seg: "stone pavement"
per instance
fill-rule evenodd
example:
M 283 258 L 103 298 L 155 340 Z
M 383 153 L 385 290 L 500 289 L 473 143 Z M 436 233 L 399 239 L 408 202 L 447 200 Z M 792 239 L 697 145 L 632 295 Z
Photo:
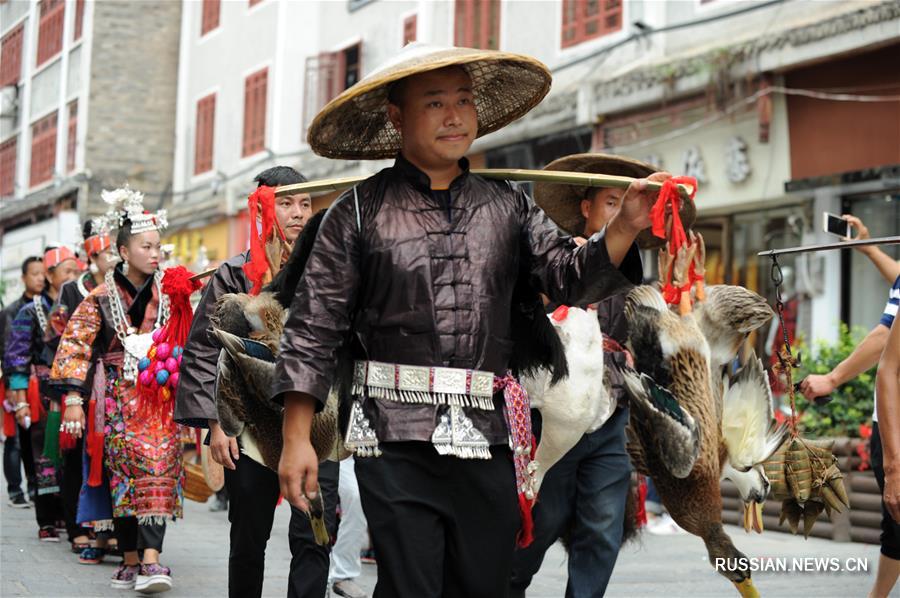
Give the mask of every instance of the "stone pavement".
M 66 543 L 48 544 L 37 541 L 33 511 L 9 508 L 4 495 L 0 509 L 0 597 L 37 596 L 51 598 L 107 596 L 131 596 L 133 592 L 110 589 L 108 581 L 114 569 L 114 558 L 99 566 L 80 565 Z M 711 569 L 703 543 L 691 535 L 659 536 L 644 533 L 638 542 L 625 547 L 620 555 L 607 595 L 628 597 L 649 596 L 686 597 L 739 596 L 729 583 Z M 849 558 L 868 559 L 869 573 L 833 572 L 757 572 L 753 578 L 763 596 L 809 597 L 815 598 L 865 596 L 873 580 L 878 557 L 878 546 L 802 538 L 774 532 L 751 536 L 729 525 L 728 531 L 741 551 L 752 557 L 787 557 L 790 566 L 792 557 L 835 557 L 842 564 Z M 162 561 L 173 569 L 175 587 L 166 597 L 219 597 L 227 595 L 226 565 L 228 550 L 228 523 L 225 513 L 210 513 L 207 506 L 187 501 L 185 519 L 169 526 Z M 290 557 L 286 539 L 289 510 L 284 504 L 278 509 L 267 556 L 267 571 L 264 595 L 281 598 L 286 595 L 287 573 Z M 562 598 L 567 577 L 565 552 L 557 545 L 549 553 L 528 594 L 530 598 Z M 364 565 L 360 584 L 371 592 L 376 580 L 375 567 Z

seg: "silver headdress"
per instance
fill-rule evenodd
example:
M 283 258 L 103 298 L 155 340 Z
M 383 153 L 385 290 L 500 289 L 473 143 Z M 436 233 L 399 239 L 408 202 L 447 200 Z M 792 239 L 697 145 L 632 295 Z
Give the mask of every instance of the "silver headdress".
M 123 187 L 112 191 L 103 190 L 100 197 L 111 207 L 105 216 L 106 221 L 104 225 L 110 227 L 120 228 L 126 219 L 131 223 L 131 233 L 138 234 L 153 230 L 161 231 L 166 228 L 168 224 L 166 210 L 162 209 L 153 214 L 145 212 L 143 204 L 143 194 L 131 189 L 127 184 Z

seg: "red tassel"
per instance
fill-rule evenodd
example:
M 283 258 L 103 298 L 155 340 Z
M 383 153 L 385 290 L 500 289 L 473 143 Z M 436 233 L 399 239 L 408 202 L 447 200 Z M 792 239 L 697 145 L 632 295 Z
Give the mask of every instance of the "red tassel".
M 75 448 L 78 439 L 72 434 L 62 430 L 59 435 L 59 444 L 60 452 L 71 450 Z M 67 409 L 65 402 L 61 402 L 61 420 L 65 422 L 65 413 Z
M 36 376 L 32 376 L 29 380 L 29 382 L 26 395 L 30 410 L 31 422 L 40 422 L 43 417 L 44 411 L 41 400 L 39 381 Z
M 88 483 L 89 487 L 99 487 L 102 483 L 103 459 L 104 440 L 103 431 L 96 431 L 96 416 L 97 402 L 95 398 L 89 401 L 86 449 L 90 460 Z
M 690 244 L 680 216 L 681 198 L 678 187 L 679 183 L 692 186 L 690 201 L 694 201 L 698 185 L 697 180 L 693 177 L 682 176 L 668 179 L 663 183 L 656 202 L 650 211 L 653 235 L 660 238 L 666 238 L 666 227 L 667 205 L 671 206 L 672 225 L 671 236 L 669 240 L 669 252 L 674 256 L 681 247 Z M 694 283 L 703 278 L 695 274 L 694 265 L 690 263 L 688 280 L 682 288 L 675 287 L 671 284 L 672 274 L 672 269 L 665 273 L 660 273 L 660 278 L 664 277 L 665 282 L 662 292 L 665 301 L 670 304 L 678 304 L 681 298 L 681 294 L 690 290 Z
M 193 313 L 190 302 L 190 295 L 202 286 L 202 282 L 193 279 L 194 274 L 182 265 L 166 269 L 161 282 L 162 292 L 169 296 L 170 312 L 169 320 L 159 333 L 158 341 L 154 341 L 154 347 L 166 342 L 172 349 L 184 346 L 189 334 Z M 147 386 L 139 383 L 141 417 L 156 417 L 161 415 L 164 409 L 172 409 L 175 388 L 170 386 L 154 384 Z M 157 358 L 152 358 L 150 368 L 154 367 Z
M 261 291 L 265 275 L 271 268 L 274 269 L 281 265 L 270 265 L 266 252 L 266 245 L 273 231 L 276 230 L 282 241 L 285 236 L 275 217 L 275 188 L 266 186 L 260 186 L 249 196 L 248 201 L 249 218 L 251 227 L 250 244 L 250 260 L 243 265 L 243 270 L 253 285 L 249 293 L 251 295 L 257 295 Z M 261 211 L 261 230 L 257 232 L 257 221 Z
M 15 414 L 4 410 L 3 423 L 3 431 L 4 437 L 9 438 L 16 436 L 16 425 Z M 0 400 L 4 400 L 1 397 L 5 397 L 6 389 L 4 381 L 0 378 Z
M 526 548 L 533 542 L 534 522 L 533 523 L 532 508 L 535 501 L 527 499 L 523 493 L 519 493 L 518 496 L 519 507 L 522 520 L 520 529 L 517 535 L 517 546 L 520 548 Z
M 646 479 L 642 475 L 638 475 L 639 481 L 636 491 L 637 496 L 636 497 L 637 508 L 635 513 L 636 525 L 638 529 L 647 525 L 648 521 L 645 502 L 648 491 Z
M 72 434 L 66 431 L 62 431 L 64 432 L 60 432 L 59 441 L 60 451 L 68 451 L 72 450 L 76 447 L 77 443 L 77 438 Z

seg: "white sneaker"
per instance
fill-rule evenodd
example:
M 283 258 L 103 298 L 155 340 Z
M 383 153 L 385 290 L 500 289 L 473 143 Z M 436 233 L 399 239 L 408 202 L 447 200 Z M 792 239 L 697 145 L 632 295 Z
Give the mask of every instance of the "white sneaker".
M 155 563 L 148 565 L 142 565 L 136 579 L 134 588 L 136 591 L 148 594 L 165 592 L 172 588 L 172 581 L 170 569 Z
M 655 535 L 676 535 L 686 533 L 684 529 L 679 526 L 671 517 L 668 513 L 665 513 L 661 516 L 656 518 L 650 522 L 648 522 L 647 529 L 648 532 Z

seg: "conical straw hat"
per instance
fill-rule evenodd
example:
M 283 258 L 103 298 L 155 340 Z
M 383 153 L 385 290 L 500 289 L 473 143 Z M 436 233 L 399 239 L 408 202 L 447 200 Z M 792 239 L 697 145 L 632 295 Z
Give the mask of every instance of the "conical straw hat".
M 313 120 L 308 133 L 308 143 L 316 154 L 333 159 L 382 159 L 395 157 L 401 147 L 401 137 L 389 121 L 387 110 L 389 84 L 412 75 L 456 65 L 463 67 L 471 77 L 478 118 L 478 137 L 495 131 L 524 115 L 541 101 L 550 89 L 551 75 L 547 67 L 538 60 L 522 55 L 490 50 L 434 46 L 415 43 L 408 45 L 392 60 L 367 76 L 329 102 Z
M 537 182 L 534 186 L 534 200 L 554 222 L 567 233 L 578 236 L 583 235 L 585 226 L 585 219 L 581 213 L 581 201 L 585 198 L 587 187 L 582 186 L 543 182 Z M 566 156 L 558 159 L 547 165 L 543 170 L 593 173 L 644 178 L 658 170 L 649 164 L 629 158 L 600 153 L 586 153 Z M 648 228 L 639 234 L 637 241 L 641 248 L 656 248 L 664 245 L 664 240 L 654 236 Z M 692 226 L 696 217 L 695 207 L 692 201 L 683 201 L 680 210 L 682 221 L 686 229 Z

